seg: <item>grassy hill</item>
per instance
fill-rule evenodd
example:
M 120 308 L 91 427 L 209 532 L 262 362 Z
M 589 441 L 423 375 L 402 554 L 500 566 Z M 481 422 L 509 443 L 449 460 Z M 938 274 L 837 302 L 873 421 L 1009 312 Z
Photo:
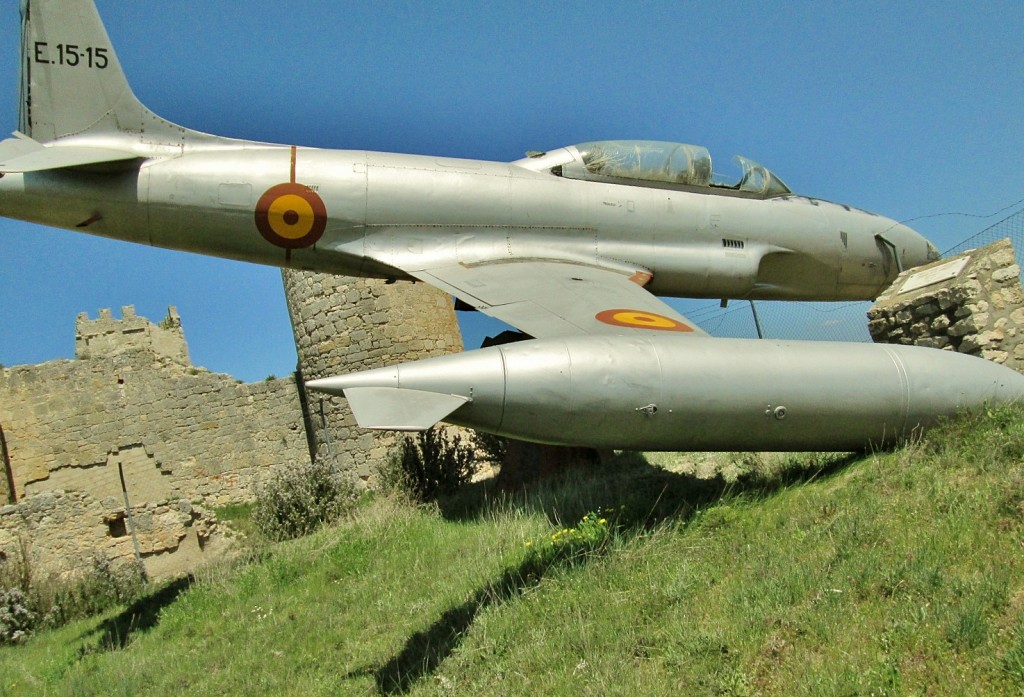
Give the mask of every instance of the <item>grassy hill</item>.
M 132 607 L 37 636 L 25 645 L 0 649 L 0 694 L 110 695 L 253 694 L 296 695 L 537 695 L 770 695 L 1021 694 L 1024 680 L 1024 411 L 1015 408 L 956 422 L 903 450 L 857 457 L 734 458 L 737 479 L 701 479 L 665 469 L 634 455 L 509 497 L 480 485 L 436 507 L 419 508 L 382 498 L 364 503 L 351 521 L 298 541 L 258 549 L 243 561 L 207 570 L 194 579 L 169 585 Z

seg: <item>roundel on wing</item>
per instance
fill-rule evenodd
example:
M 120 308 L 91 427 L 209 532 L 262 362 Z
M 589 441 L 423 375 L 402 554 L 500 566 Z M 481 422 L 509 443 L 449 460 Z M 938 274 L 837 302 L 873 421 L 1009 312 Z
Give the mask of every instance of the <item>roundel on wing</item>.
M 255 224 L 260 233 L 268 242 L 286 249 L 297 249 L 312 246 L 320 239 L 326 227 L 327 221 L 326 207 L 321 197 L 309 187 L 298 183 L 282 183 L 268 189 L 257 202 L 255 212 Z
M 665 331 L 692 332 L 693 328 L 683 323 L 668 317 L 658 314 L 643 311 L 626 309 L 611 309 L 602 311 L 595 316 L 598 321 L 614 326 L 649 329 Z

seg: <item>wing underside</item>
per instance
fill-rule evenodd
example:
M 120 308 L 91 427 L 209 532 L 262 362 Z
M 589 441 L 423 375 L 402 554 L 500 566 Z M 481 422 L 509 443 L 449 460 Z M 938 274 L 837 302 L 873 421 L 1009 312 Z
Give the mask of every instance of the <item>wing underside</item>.
M 537 338 L 623 332 L 634 330 L 670 331 L 695 335 L 706 334 L 692 322 L 646 290 L 639 282 L 650 278 L 644 275 L 632 276 L 604 268 L 546 260 L 529 260 L 467 265 L 457 264 L 412 272 L 417 278 L 452 294 L 483 312 L 499 319 Z

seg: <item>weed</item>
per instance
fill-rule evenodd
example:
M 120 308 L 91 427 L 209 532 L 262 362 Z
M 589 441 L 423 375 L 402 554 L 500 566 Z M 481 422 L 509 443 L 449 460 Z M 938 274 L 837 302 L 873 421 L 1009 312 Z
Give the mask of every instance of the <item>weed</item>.
M 1011 640 L 1009 648 L 1001 661 L 1001 668 L 1007 678 L 1021 690 L 1024 690 L 1024 631 L 1024 627 L 1018 626 L 1011 634 Z
M 231 504 L 213 509 L 219 523 L 225 523 L 232 530 L 238 533 L 248 536 L 256 532 L 256 528 L 253 518 L 255 506 L 254 502 L 238 504 Z
M 527 565 L 541 570 L 557 561 L 572 563 L 601 550 L 612 540 L 614 534 L 621 528 L 620 519 L 624 514 L 625 506 L 617 508 L 604 508 L 586 513 L 573 527 L 564 527 L 539 540 L 526 540 L 524 544 L 527 551 Z
M 99 614 L 110 608 L 134 601 L 144 593 L 146 583 L 144 567 L 133 560 L 114 564 L 103 552 L 95 552 L 88 571 L 66 578 L 49 578 L 35 585 L 34 593 L 49 626 L 59 626 L 72 620 Z
M 58 627 L 70 621 L 99 614 L 114 606 L 132 601 L 141 595 L 145 586 L 144 570 L 134 562 L 113 563 L 103 552 L 95 552 L 88 568 L 75 574 L 37 576 L 32 569 L 28 547 L 24 542 L 18 558 L 6 560 L 0 570 L 0 644 L 22 642 L 37 629 Z

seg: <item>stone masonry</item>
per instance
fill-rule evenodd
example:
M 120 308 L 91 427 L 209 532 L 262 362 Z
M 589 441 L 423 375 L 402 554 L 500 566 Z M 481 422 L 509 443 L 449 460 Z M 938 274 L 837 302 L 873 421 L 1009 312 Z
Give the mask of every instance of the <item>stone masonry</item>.
M 424 284 L 348 277 L 285 269 L 282 275 L 298 353 L 300 376 L 305 380 L 354 372 L 461 351 L 462 341 L 451 297 Z M 344 398 L 308 392 L 311 436 L 315 442 L 316 457 L 332 457 L 341 469 L 350 471 L 362 481 L 371 484 L 377 466 L 387 458 L 399 436 L 392 432 L 372 432 L 359 429 Z
M 8 448 L 14 491 L 0 502 L 0 552 L 10 555 L 26 541 L 38 567 L 69 572 L 99 553 L 116 562 L 134 555 L 129 529 L 134 522 L 143 559 L 151 577 L 188 570 L 223 542 L 209 508 L 253 499 L 254 487 L 275 468 L 310 459 L 298 389 L 294 377 L 247 384 L 191 365 L 179 318 L 173 307 L 159 326 L 135 315 L 133 307 L 125 307 L 119 320 L 105 309 L 95 321 L 82 314 L 77 320 L 76 359 L 0 369 L 0 422 Z M 131 505 L 130 520 L 125 507 L 122 475 Z
M 868 312 L 869 330 L 874 341 L 925 346 L 975 355 L 1003 364 L 1020 371 L 1024 368 L 1024 295 L 1020 283 L 1020 272 L 1010 240 L 1004 239 L 990 245 L 902 273 Z

